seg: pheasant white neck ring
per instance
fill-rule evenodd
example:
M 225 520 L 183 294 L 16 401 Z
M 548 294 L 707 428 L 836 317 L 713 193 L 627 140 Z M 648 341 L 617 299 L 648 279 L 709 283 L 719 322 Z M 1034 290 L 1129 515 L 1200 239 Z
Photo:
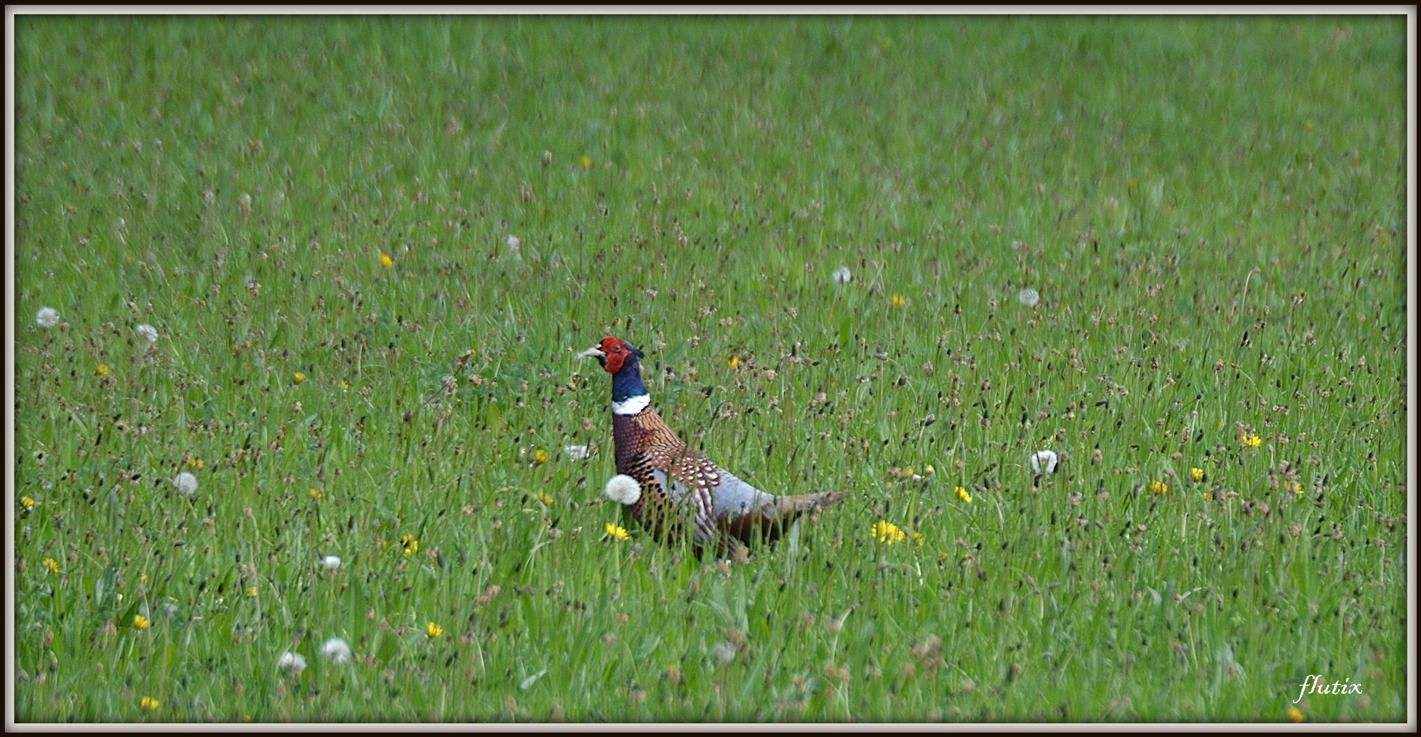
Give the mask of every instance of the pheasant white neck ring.
M 650 396 L 646 393 L 632 396 L 620 401 L 613 400 L 612 405 L 612 412 L 616 415 L 628 416 L 640 414 L 650 405 Z

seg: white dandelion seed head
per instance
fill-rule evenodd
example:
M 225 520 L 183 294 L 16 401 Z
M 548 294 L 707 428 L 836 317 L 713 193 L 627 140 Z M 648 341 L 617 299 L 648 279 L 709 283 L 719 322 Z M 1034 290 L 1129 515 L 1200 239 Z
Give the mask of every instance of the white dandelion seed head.
M 185 471 L 180 473 L 175 477 L 173 482 L 178 491 L 185 495 L 192 495 L 198 489 L 198 482 L 196 476 L 190 472 Z
M 605 487 L 604 492 L 608 498 L 622 505 L 630 505 L 635 503 L 640 499 L 641 491 L 639 481 L 621 473 L 610 478 Z
M 1020 290 L 1017 296 L 1020 303 L 1029 307 L 1033 307 L 1039 302 L 1040 296 L 1036 290 L 1028 287 Z
M 59 320 L 59 314 L 56 309 L 49 307 L 42 307 L 37 311 L 35 321 L 41 327 L 47 329 L 51 328 L 57 324 Z
M 326 640 L 321 646 L 320 651 L 322 655 L 336 665 L 342 665 L 349 662 L 352 657 L 352 651 L 348 643 L 339 637 Z
M 722 665 L 728 664 L 734 660 L 736 655 L 736 647 L 727 641 L 721 641 L 713 647 L 712 655 L 717 662 Z
M 153 345 L 158 339 L 158 331 L 152 326 L 148 324 L 140 324 L 135 330 L 149 345 Z
M 202 196 L 204 203 L 209 206 L 215 203 L 215 192 L 211 189 L 207 189 L 203 192 Z
M 589 457 L 589 447 L 586 445 L 568 445 L 563 448 L 564 455 L 573 460 L 582 460 Z
M 282 653 L 278 659 L 278 668 L 282 671 L 292 675 L 299 675 L 306 667 L 306 659 L 300 654 L 287 651 Z
M 340 568 L 342 561 L 338 556 L 332 555 L 325 555 L 320 558 L 320 564 L 325 570 L 334 571 Z
M 834 281 L 839 284 L 847 284 L 851 282 L 852 278 L 852 274 L 847 266 L 841 266 L 833 272 Z
M 507 248 L 511 251 L 515 253 L 519 251 L 521 245 L 521 241 L 517 236 L 510 234 L 505 236 L 504 242 Z
M 239 206 L 244 210 L 251 210 L 252 198 L 250 194 L 246 193 L 242 193 L 237 200 Z
M 1058 462 L 1058 456 L 1053 450 L 1042 450 L 1034 453 L 1030 457 L 1030 464 L 1033 470 L 1036 474 L 1049 473 L 1054 473 Z

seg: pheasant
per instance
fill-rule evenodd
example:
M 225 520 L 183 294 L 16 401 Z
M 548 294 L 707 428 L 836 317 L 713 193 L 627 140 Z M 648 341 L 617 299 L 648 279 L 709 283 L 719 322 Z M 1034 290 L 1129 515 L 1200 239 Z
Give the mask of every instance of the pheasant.
M 722 552 L 733 552 L 756 539 L 772 542 L 799 516 L 845 500 L 844 492 L 823 492 L 792 496 L 779 496 L 763 492 L 716 465 L 705 454 L 682 443 L 652 407 L 649 394 L 642 381 L 639 362 L 645 356 L 640 350 L 610 335 L 578 356 L 595 358 L 612 378 L 612 421 L 617 473 L 634 479 L 639 489 L 632 489 L 627 507 L 636 524 L 659 538 L 676 539 L 683 535 L 688 523 L 696 547 L 710 547 Z

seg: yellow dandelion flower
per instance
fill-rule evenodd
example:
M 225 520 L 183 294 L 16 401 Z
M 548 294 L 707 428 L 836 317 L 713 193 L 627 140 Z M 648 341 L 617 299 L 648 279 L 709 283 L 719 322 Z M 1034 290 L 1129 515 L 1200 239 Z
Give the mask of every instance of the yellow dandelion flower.
M 585 154 L 580 156 L 579 163 L 580 167 L 584 170 L 590 170 L 593 164 L 591 157 Z
M 401 538 L 400 543 L 406 555 L 411 555 L 415 553 L 419 550 L 419 541 L 415 536 L 408 534 L 404 534 Z
M 249 598 L 257 598 L 258 592 L 257 586 L 253 585 L 248 587 L 245 591 L 246 596 Z
M 133 626 L 139 630 L 145 630 L 149 628 L 150 624 L 148 619 L 144 616 L 140 614 L 135 614 L 133 621 Z
M 1305 492 L 1301 483 L 1297 481 L 1292 481 L 1292 492 L 1296 495 L 1301 495 Z
M 140 584 L 146 584 L 149 580 L 149 576 L 146 574 L 141 574 L 139 577 Z
M 735 355 L 731 355 L 727 360 L 727 366 L 733 370 L 738 368 L 740 364 L 740 359 Z
M 432 622 L 427 623 L 425 632 L 427 637 L 431 639 L 439 637 L 443 634 L 444 630 L 441 626 Z
M 906 299 L 900 294 L 894 293 L 890 298 L 890 303 L 893 308 L 900 308 L 906 306 Z
M 957 486 L 954 490 L 957 496 L 965 503 L 971 504 L 972 498 L 969 492 L 963 486 Z
M 1168 493 L 1168 485 L 1161 481 L 1157 480 L 1152 480 L 1149 485 L 1149 491 L 1157 495 L 1162 495 Z
M 192 467 L 196 470 L 203 470 L 205 467 L 205 461 L 200 458 L 194 458 L 190 463 L 191 467 Z
M 537 497 L 539 503 L 546 507 L 551 507 L 554 502 L 553 498 L 545 492 L 540 492 Z
M 58 563 L 52 558 L 45 558 L 42 563 L 43 567 L 51 574 L 57 574 L 59 570 Z
M 1250 433 L 1242 437 L 1242 445 L 1249 448 L 1258 447 L 1262 443 L 1261 439 L 1258 435 Z
M 1204 473 L 1203 468 L 1193 467 L 1190 470 L 1190 478 L 1195 482 L 1203 481 Z
M 95 370 L 95 374 L 100 377 L 106 377 L 109 375 L 110 371 L 108 364 L 100 361 Z
M 308 490 L 308 497 L 312 499 L 320 499 L 323 494 L 319 489 L 313 487 Z
M 924 543 L 925 539 L 923 534 L 919 532 L 915 531 L 911 533 L 911 537 L 916 544 L 921 547 Z
M 624 528 L 614 523 L 607 523 L 605 529 L 608 536 L 616 540 L 625 540 L 629 539 L 629 532 Z
M 306 375 L 300 371 L 295 371 L 292 376 L 294 383 L 298 385 L 302 383 L 306 379 Z
M 21 506 L 27 511 L 32 510 L 35 505 L 35 501 L 29 496 L 24 496 L 19 500 Z
M 1290 720 L 1294 722 L 1301 722 L 1305 720 L 1305 717 L 1301 710 L 1294 706 L 1290 706 L 1287 713 Z
M 343 392 L 348 392 L 350 388 L 350 385 L 348 381 L 342 380 L 341 387 Z
M 923 476 L 931 476 L 935 474 L 935 467 L 931 464 L 929 464 L 924 467 L 923 472 Z
M 382 268 L 391 269 L 394 264 L 392 257 L 388 254 L 382 252 L 379 258 L 379 263 Z
M 533 462 L 538 465 L 542 465 L 547 463 L 549 456 L 546 450 L 540 448 L 535 450 L 533 457 Z
M 159 708 L 160 702 L 155 698 L 147 696 L 143 696 L 140 700 L 139 704 L 141 709 L 149 711 L 155 711 Z
M 884 520 L 880 520 L 871 527 L 871 536 L 879 543 L 893 544 L 907 539 L 907 535 L 897 526 Z

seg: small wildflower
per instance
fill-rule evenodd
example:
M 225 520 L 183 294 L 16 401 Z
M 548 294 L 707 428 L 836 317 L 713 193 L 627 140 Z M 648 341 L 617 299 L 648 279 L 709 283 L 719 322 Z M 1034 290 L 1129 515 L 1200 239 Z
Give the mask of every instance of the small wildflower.
M 912 540 L 920 547 L 924 544 L 925 540 L 924 536 L 921 532 L 915 531 L 911 533 Z
M 911 479 L 915 474 L 915 470 L 912 466 L 903 467 L 899 472 L 900 479 Z
M 306 659 L 300 654 L 287 651 L 282 653 L 278 659 L 278 669 L 291 675 L 298 676 L 306 667 Z
M 969 492 L 962 486 L 955 487 L 955 492 L 961 501 L 969 504 L 972 502 L 972 498 Z
M 516 235 L 509 234 L 504 238 L 505 246 L 510 252 L 515 254 L 519 253 L 521 245 L 521 241 Z
M 258 594 L 257 586 L 253 585 L 248 587 L 245 591 L 245 595 L 249 598 L 257 598 Z
M 306 375 L 301 371 L 295 371 L 292 376 L 293 382 L 298 385 L 304 382 Z
M 639 500 L 641 493 L 641 487 L 635 478 L 622 474 L 618 474 L 609 479 L 604 488 L 605 495 L 610 499 L 620 504 L 627 505 L 634 504 Z
M 342 380 L 341 387 L 343 392 L 348 392 L 350 388 L 350 385 L 348 381 Z
M 1296 495 L 1302 495 L 1304 491 L 1303 487 L 1301 483 L 1297 481 L 1293 481 L 1291 486 L 1292 492 Z
M 1294 722 L 1301 722 L 1305 720 L 1305 717 L 1301 710 L 1294 706 L 1290 706 L 1287 713 L 1289 719 Z
M 330 638 L 322 644 L 320 650 L 321 654 L 334 664 L 338 665 L 342 665 L 349 662 L 352 657 L 352 652 L 348 643 L 344 640 L 340 638 Z
M 545 492 L 539 492 L 537 499 L 539 503 L 546 507 L 550 508 L 554 502 L 553 498 Z
M 1152 480 L 1149 485 L 1149 491 L 1154 494 L 1161 495 L 1168 493 L 1168 485 L 1161 481 L 1157 480 Z
M 160 702 L 155 698 L 148 696 L 143 696 L 140 700 L 139 704 L 141 709 L 149 711 L 155 711 L 159 708 Z
M 133 621 L 134 628 L 140 630 L 146 630 L 149 628 L 150 624 L 149 620 L 142 614 L 135 614 Z
M 313 487 L 308 490 L 308 497 L 312 499 L 320 499 L 324 494 L 318 489 Z
M 106 377 L 110 374 L 110 369 L 107 363 L 101 362 L 96 367 L 95 374 L 100 377 Z
M 21 507 L 26 511 L 31 511 L 35 505 L 35 501 L 29 496 L 23 496 L 20 500 Z
M 198 489 L 198 482 L 196 476 L 189 472 L 184 471 L 180 473 L 175 477 L 173 482 L 178 491 L 184 495 L 192 495 Z
M 154 327 L 148 324 L 141 324 L 137 326 L 136 331 L 140 337 L 144 339 L 149 346 L 154 345 L 158 339 L 158 332 Z
M 58 563 L 52 558 L 45 558 L 42 563 L 43 567 L 51 574 L 57 574 L 59 570 Z
M 727 360 L 727 366 L 733 370 L 738 368 L 740 364 L 740 360 L 737 355 L 731 355 Z
M 906 299 L 900 294 L 891 294 L 890 301 L 891 306 L 895 308 L 901 308 L 906 306 Z
M 579 163 L 580 167 L 584 170 L 590 170 L 593 164 L 593 162 L 589 155 L 584 154 L 580 156 Z
M 1022 288 L 1017 295 L 1019 303 L 1029 307 L 1034 307 L 1039 301 L 1039 294 L 1035 289 L 1029 288 Z
M 320 565 L 325 569 L 329 571 L 334 571 L 340 568 L 342 561 L 338 556 L 332 555 L 326 555 L 320 558 Z
M 847 266 L 842 266 L 833 272 L 833 277 L 835 282 L 842 285 L 850 283 L 852 279 L 852 275 Z
M 589 449 L 587 445 L 567 445 L 563 447 L 564 454 L 571 460 L 582 460 L 589 457 Z
M 406 555 L 411 555 L 415 553 L 419 550 L 419 541 L 415 536 L 408 534 L 404 534 L 401 538 L 400 543 Z
M 618 540 L 627 540 L 629 537 L 629 532 L 624 528 L 614 523 L 607 523 L 605 527 L 606 534 L 613 539 Z
M 205 461 L 200 458 L 193 458 L 189 463 L 190 467 L 194 468 L 196 470 L 203 470 L 205 467 Z
M 879 543 L 893 544 L 907 539 L 906 534 L 897 526 L 884 520 L 880 520 L 871 527 L 871 536 Z
M 38 326 L 47 329 L 54 327 L 59 322 L 59 315 L 58 311 L 50 307 L 42 307 L 36 314 L 36 322 Z
M 1204 474 L 1203 468 L 1193 467 L 1190 470 L 1190 477 L 1192 481 L 1199 482 L 1203 480 Z
M 393 268 L 394 262 L 390 255 L 382 252 L 379 258 L 379 263 L 382 268 L 389 269 Z
M 146 574 L 141 574 L 139 577 L 140 584 L 146 584 L 149 580 L 149 576 Z
M 1243 436 L 1242 441 L 1242 445 L 1249 448 L 1258 447 L 1262 442 L 1260 436 L 1250 433 Z
M 1058 463 L 1058 456 L 1054 451 L 1048 450 L 1042 450 L 1033 454 L 1030 458 L 1030 464 L 1033 470 L 1036 474 L 1049 473 L 1053 473 Z
M 935 473 L 935 467 L 931 464 L 927 464 L 923 470 L 923 476 L 933 476 Z
M 427 623 L 425 632 L 427 637 L 431 639 L 436 638 L 442 635 L 444 631 L 442 627 L 432 622 Z
M 535 450 L 533 457 L 534 464 L 538 465 L 542 465 L 547 463 L 549 456 L 546 450 L 540 448 Z

